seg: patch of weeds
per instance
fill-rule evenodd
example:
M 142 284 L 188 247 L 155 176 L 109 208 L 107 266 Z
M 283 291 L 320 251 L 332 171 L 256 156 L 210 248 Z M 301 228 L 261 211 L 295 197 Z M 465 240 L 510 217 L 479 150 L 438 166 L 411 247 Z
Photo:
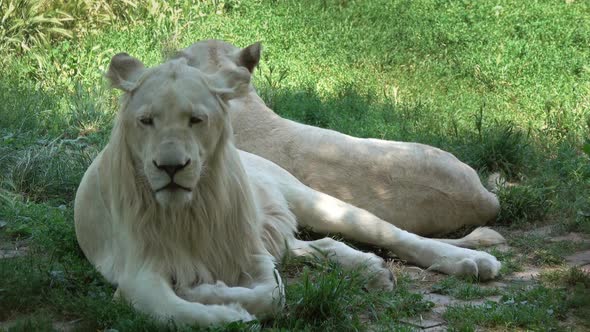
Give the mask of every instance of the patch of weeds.
M 448 308 L 443 317 L 449 324 L 450 328 L 458 330 L 473 330 L 476 326 L 480 326 L 489 328 L 497 326 L 508 329 L 520 328 L 536 330 L 540 329 L 544 330 L 557 328 L 559 320 L 564 320 L 569 308 L 566 291 L 539 286 L 529 290 L 517 290 L 510 294 L 504 295 L 499 303 L 489 301 L 479 306 L 455 306 Z
M 402 274 L 403 275 L 397 274 L 397 284 L 393 292 L 385 298 L 389 306 L 386 310 L 385 316 L 397 321 L 403 318 L 412 317 L 428 311 L 435 306 L 433 302 L 424 300 L 421 294 L 414 293 L 410 290 L 411 282 L 412 282 L 408 275 Z
M 501 209 L 495 223 L 506 225 L 521 225 L 525 223 L 529 223 L 541 221 L 545 218 L 549 209 L 549 203 L 545 189 L 535 187 L 526 185 L 519 185 L 517 186 L 501 186 L 497 195 L 500 201 Z
M 6 228 L 6 235 L 14 239 L 20 239 L 27 238 L 31 236 L 33 232 L 32 226 L 26 223 L 15 223 Z
M 590 160 L 585 156 L 580 153 L 580 147 L 578 142 L 573 138 L 564 141 L 550 151 L 550 156 L 544 160 L 539 166 L 536 182 L 542 182 L 545 187 L 551 188 L 550 192 L 552 202 L 550 212 L 550 219 L 555 221 L 566 231 L 590 233 Z
M 541 273 L 540 278 L 542 282 L 551 286 L 557 287 L 561 286 L 570 287 L 574 287 L 580 285 L 586 288 L 590 288 L 590 276 L 579 268 L 577 267 L 569 267 L 571 268 L 566 268 L 549 271 L 545 271 Z
M 412 317 L 424 312 L 428 312 L 434 305 L 434 303 L 424 300 L 422 295 L 420 294 L 410 292 L 408 288 L 398 287 L 395 292 L 391 296 L 387 303 L 389 305 L 386 309 L 386 314 L 393 319 L 400 319 L 408 317 Z
M 475 125 L 478 129 L 478 142 L 470 144 L 470 150 L 467 156 L 467 162 L 475 168 L 487 172 L 500 172 L 506 175 L 510 179 L 515 179 L 524 170 L 526 165 L 530 162 L 530 145 L 524 133 L 512 124 L 497 124 L 487 129 L 481 129 L 481 124 L 477 125 L 477 120 Z
M 583 282 L 579 282 L 574 286 L 570 288 L 570 296 L 568 299 L 568 305 L 572 310 L 575 316 L 579 318 L 582 323 L 587 327 L 590 327 L 590 287 L 588 283 L 588 276 L 586 273 L 586 278 Z
M 590 275 L 583 271 L 577 267 L 566 268 L 553 271 L 548 271 L 541 274 L 540 279 L 543 283 L 555 287 L 565 287 L 569 292 L 568 301 L 567 303 L 573 313 L 585 326 L 590 327 Z
M 564 257 L 573 253 L 577 250 L 581 250 L 580 243 L 568 241 L 548 242 L 544 236 L 525 235 L 523 236 L 515 237 L 509 240 L 509 245 L 519 248 L 522 253 L 526 255 L 528 261 L 535 266 L 553 266 L 561 264 L 564 262 Z
M 575 217 L 574 216 L 573 221 L 566 225 L 569 231 L 574 231 L 581 232 L 589 234 L 590 232 L 590 197 L 586 196 L 585 198 L 581 198 L 579 203 L 577 204 L 578 206 Z M 589 186 L 590 186 L 590 180 L 588 182 Z
M 37 314 L 27 317 L 19 318 L 17 321 L 10 325 L 10 327 L 5 331 L 10 332 L 28 332 L 32 331 L 43 332 L 48 332 L 59 331 L 54 328 L 51 318 L 40 313 L 35 313 Z
M 87 149 L 77 141 L 70 141 L 56 140 L 48 142 L 41 140 L 25 149 L 7 148 L 0 150 L 0 159 L 7 173 L 3 175 L 3 182 L 14 191 L 34 200 L 43 200 L 56 199 L 62 202 L 67 202 L 73 200 L 75 192 L 83 175 L 90 163 L 95 152 L 94 149 Z
M 74 90 L 74 94 L 67 106 L 68 113 L 70 117 L 68 125 L 69 132 L 65 132 L 71 137 L 86 136 L 103 132 L 109 132 L 112 127 L 114 113 L 113 111 L 117 109 L 117 105 L 111 105 L 105 96 L 108 95 L 103 86 L 94 87 L 91 91 L 86 91 L 80 83 L 77 83 Z
M 298 330 L 336 330 L 340 331 L 363 330 L 366 323 L 370 322 L 380 325 L 397 324 L 399 319 L 415 315 L 428 310 L 432 307 L 432 303 L 424 301 L 422 295 L 411 293 L 402 281 L 393 292 L 366 291 L 365 287 L 369 280 L 358 270 L 346 271 L 336 264 L 319 255 L 313 258 L 297 259 L 290 258 L 281 264 L 281 270 L 299 274 L 297 278 L 290 282 L 286 282 L 286 297 L 287 309 L 275 320 L 268 327 Z
M 324 329 L 328 327 L 345 326 L 355 326 L 360 327 L 358 317 L 351 317 L 350 312 L 357 311 L 361 308 L 355 308 L 362 302 L 363 288 L 366 282 L 357 274 L 350 274 L 345 272 L 340 268 L 331 264 L 327 264 L 321 271 L 304 268 L 300 281 L 288 286 L 287 291 L 287 301 L 289 308 L 288 314 L 289 318 L 304 322 L 309 325 Z
M 46 254 L 54 254 L 58 256 L 64 256 L 74 254 L 83 257 L 82 253 L 78 246 L 75 234 L 72 209 L 64 205 L 58 207 L 54 207 L 44 203 L 29 203 L 21 201 L 15 201 L 13 205 L 0 205 L 0 212 L 7 223 L 5 227 L 6 234 L 10 235 L 15 240 L 26 238 L 32 241 L 31 246 L 35 249 Z
M 568 300 L 568 304 L 572 311 L 575 316 L 579 319 L 582 324 L 588 328 L 590 327 L 590 287 L 577 284 L 571 291 L 571 296 Z
M 451 276 L 446 278 L 432 286 L 432 291 L 439 294 L 445 295 L 449 295 L 461 300 L 471 300 L 483 298 L 485 297 L 499 295 L 500 291 L 496 288 L 484 288 L 468 280 L 462 280 L 456 277 Z
M 581 210 L 577 212 L 577 215 L 573 222 L 568 225 L 568 230 L 573 231 L 584 232 L 582 233 L 590 234 L 590 210 Z
M 284 68 L 271 63 L 267 65 L 263 66 L 257 66 L 257 73 L 261 78 L 262 82 L 260 90 L 261 97 L 265 102 L 268 107 L 274 108 L 275 104 L 275 99 L 277 91 L 279 90 L 288 76 L 289 72 L 288 68 Z
M 16 78 L 10 79 L 4 77 L 0 82 L 0 99 L 2 102 L 2 107 L 0 107 L 0 128 L 7 131 L 1 135 L 3 139 L 8 135 L 15 135 L 20 132 L 25 131 L 33 131 L 37 133 L 44 132 L 45 127 L 40 120 L 40 112 L 58 108 L 58 102 L 54 96 L 50 96 L 43 92 L 36 89 L 32 82 L 20 82 Z M 61 119 L 54 119 L 55 122 L 60 122 Z M 19 84 L 14 83 L 19 82 Z
M 552 100 L 547 100 L 545 103 L 545 124 L 542 129 L 543 134 L 556 140 L 562 140 L 570 135 L 576 121 L 571 111 L 561 105 L 556 105 Z
M 277 327 L 294 325 L 299 329 L 312 327 L 322 329 L 349 326 L 361 326 L 357 316 L 360 309 L 359 305 L 362 300 L 363 291 L 366 281 L 359 273 L 347 273 L 339 266 L 318 256 L 313 258 L 286 259 L 281 266 L 281 270 L 289 270 L 293 273 L 297 271 L 301 273 L 297 280 L 286 285 L 286 301 L 288 310 L 272 324 Z

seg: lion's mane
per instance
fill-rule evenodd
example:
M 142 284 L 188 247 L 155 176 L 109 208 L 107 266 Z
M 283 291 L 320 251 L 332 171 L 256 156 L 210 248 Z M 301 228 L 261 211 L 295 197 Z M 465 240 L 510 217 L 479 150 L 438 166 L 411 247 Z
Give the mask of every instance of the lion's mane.
M 116 261 L 117 268 L 125 268 L 124 264 L 150 264 L 160 270 L 171 274 L 174 281 L 180 284 L 187 284 L 195 281 L 195 271 L 197 271 L 197 282 L 210 282 L 216 280 L 225 280 L 228 285 L 236 284 L 243 275 L 244 268 L 254 257 L 254 253 L 264 252 L 265 248 L 259 248 L 262 226 L 257 222 L 260 218 L 260 210 L 257 206 L 236 149 L 232 141 L 233 136 L 229 119 L 226 118 L 222 135 L 212 156 L 206 160 L 205 169 L 193 194 L 192 202 L 183 206 L 161 207 L 156 201 L 141 168 L 141 161 L 134 160 L 126 136 L 130 131 L 135 130 L 133 124 L 125 122 L 127 99 L 123 98 L 120 113 L 113 129 L 111 138 L 105 153 L 110 154 L 109 181 L 111 196 L 110 209 L 114 214 L 114 231 L 125 230 L 131 241 L 127 250 L 134 250 L 139 258 L 137 262 Z

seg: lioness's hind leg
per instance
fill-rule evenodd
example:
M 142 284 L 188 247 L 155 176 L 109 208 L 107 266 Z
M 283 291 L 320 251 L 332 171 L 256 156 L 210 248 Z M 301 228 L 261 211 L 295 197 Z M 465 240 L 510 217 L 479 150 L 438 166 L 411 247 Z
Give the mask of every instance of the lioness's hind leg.
M 330 238 L 323 238 L 323 239 L 312 241 L 304 241 L 295 239 L 292 243 L 289 249 L 291 254 L 297 257 L 312 257 L 322 253 L 329 259 L 338 263 L 344 268 L 348 270 L 361 269 L 361 271 L 365 271 L 368 278 L 367 287 L 374 289 L 392 290 L 395 285 L 395 277 L 382 258 L 371 253 L 367 253 L 356 250 L 345 244 Z
M 467 275 L 477 277 L 483 280 L 493 279 L 498 275 L 501 265 L 494 256 L 484 252 L 462 248 L 440 241 L 422 237 L 402 230 L 393 225 L 382 220 L 365 210 L 358 208 L 325 194 L 301 185 L 287 196 L 293 212 L 298 219 L 300 225 L 308 226 L 313 230 L 320 233 L 337 233 L 349 239 L 381 247 L 390 250 L 402 259 L 420 266 L 453 275 Z

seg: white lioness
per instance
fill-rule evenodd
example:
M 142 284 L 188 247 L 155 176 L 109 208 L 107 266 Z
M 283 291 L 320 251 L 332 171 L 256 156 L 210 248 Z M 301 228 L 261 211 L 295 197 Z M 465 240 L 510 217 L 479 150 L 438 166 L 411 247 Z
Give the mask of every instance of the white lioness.
M 498 198 L 483 187 L 476 172 L 451 154 L 436 148 L 421 144 L 356 138 L 333 131 L 305 125 L 281 118 L 265 105 L 253 89 L 246 97 L 233 100 L 229 104 L 237 147 L 272 161 L 286 170 L 306 185 L 368 211 L 385 220 L 405 230 L 425 236 L 452 232 L 463 226 L 481 226 L 495 218 L 499 210 Z M 252 72 L 260 58 L 260 43 L 241 49 L 222 41 L 210 40 L 196 43 L 180 52 L 179 56 L 187 58 L 190 64 L 207 73 L 211 73 L 237 65 L 244 66 Z M 503 242 L 503 238 L 497 233 L 492 243 Z M 465 244 L 471 246 L 477 243 Z
M 362 252 L 329 238 L 309 242 L 296 239 L 294 233 L 298 224 L 329 232 L 338 232 L 349 238 L 389 248 L 403 259 L 450 274 L 474 275 L 486 280 L 497 276 L 500 264 L 492 255 L 420 237 L 399 229 L 368 212 L 307 187 L 277 165 L 260 157 L 236 150 L 226 103 L 250 94 L 250 73 L 244 68 L 233 65 L 210 75 L 188 65 L 185 59 L 172 60 L 154 68 L 147 68 L 138 60 L 126 54 L 113 56 L 107 75 L 112 85 L 124 92 L 119 113 L 109 143 L 93 162 L 83 177 L 75 199 L 75 224 L 78 241 L 88 259 L 107 279 L 118 287 L 118 292 L 138 309 L 163 320 L 171 318 L 180 323 L 208 325 L 270 316 L 282 306 L 283 288 L 273 262 L 288 251 L 295 256 L 310 255 L 318 248 L 348 269 L 366 265 L 370 287 L 389 289 L 393 287 L 393 276 L 377 255 Z

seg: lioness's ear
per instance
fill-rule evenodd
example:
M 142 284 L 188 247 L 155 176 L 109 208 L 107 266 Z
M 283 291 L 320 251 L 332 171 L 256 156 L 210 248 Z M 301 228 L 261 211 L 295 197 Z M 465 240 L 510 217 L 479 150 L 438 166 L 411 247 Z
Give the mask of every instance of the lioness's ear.
M 237 63 L 239 67 L 240 66 L 245 67 L 251 74 L 254 69 L 258 64 L 260 59 L 261 53 L 261 42 L 257 42 L 239 51 Z
M 224 101 L 245 96 L 250 91 L 249 82 L 250 84 L 251 74 L 245 68 L 239 67 L 236 69 L 223 69 L 211 75 L 207 75 L 207 79 L 212 92 L 216 94 Z
M 125 53 L 119 53 L 112 57 L 107 73 L 105 75 L 108 79 L 112 87 L 120 89 L 127 92 L 131 91 L 134 87 L 136 81 L 145 68 L 144 64 L 139 60 Z

